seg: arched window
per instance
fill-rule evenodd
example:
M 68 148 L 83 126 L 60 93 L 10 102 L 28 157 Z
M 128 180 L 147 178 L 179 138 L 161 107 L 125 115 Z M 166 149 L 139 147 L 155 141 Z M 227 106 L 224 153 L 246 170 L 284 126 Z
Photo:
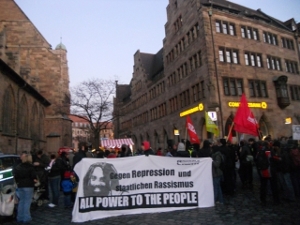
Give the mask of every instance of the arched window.
M 13 91 L 11 87 L 9 87 L 5 92 L 3 102 L 2 121 L 2 125 L 3 133 L 13 135 L 14 133 L 15 122 L 14 118 L 15 112 L 15 101 Z
M 39 120 L 37 104 L 35 102 L 32 107 L 31 114 L 31 124 L 30 122 L 31 137 L 32 139 L 37 140 L 39 139 Z
M 23 96 L 19 105 L 18 114 L 18 132 L 19 136 L 23 137 L 27 137 L 29 136 L 29 132 L 28 127 L 29 129 L 28 112 L 28 106 L 27 101 L 25 96 Z
M 44 138 L 44 116 L 45 118 L 44 114 L 45 116 L 43 109 L 42 109 L 38 112 L 40 112 L 39 115 L 39 131 L 40 135 L 39 135 L 41 140 L 44 140 L 45 136 Z

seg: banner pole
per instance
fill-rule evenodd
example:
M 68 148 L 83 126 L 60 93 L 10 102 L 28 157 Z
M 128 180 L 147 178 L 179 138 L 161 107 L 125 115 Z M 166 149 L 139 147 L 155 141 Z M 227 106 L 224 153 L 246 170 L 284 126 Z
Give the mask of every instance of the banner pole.
M 232 124 L 229 130 L 226 140 L 227 143 L 229 135 L 230 134 L 231 134 L 234 124 L 234 122 L 232 122 Z

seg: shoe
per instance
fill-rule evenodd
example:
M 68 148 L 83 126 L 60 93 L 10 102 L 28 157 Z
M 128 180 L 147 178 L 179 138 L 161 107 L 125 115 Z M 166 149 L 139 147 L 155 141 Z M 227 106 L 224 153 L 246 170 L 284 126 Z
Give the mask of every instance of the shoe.
M 56 206 L 55 204 L 51 203 L 49 203 L 48 206 L 52 208 Z

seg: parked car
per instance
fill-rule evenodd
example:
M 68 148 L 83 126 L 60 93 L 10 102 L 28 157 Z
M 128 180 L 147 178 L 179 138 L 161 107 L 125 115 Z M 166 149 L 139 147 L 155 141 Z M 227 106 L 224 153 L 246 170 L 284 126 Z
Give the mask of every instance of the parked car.
M 6 185 L 10 184 L 14 184 L 14 181 L 12 171 L 13 167 L 17 161 L 20 157 L 21 156 L 15 155 L 11 155 L 0 153 L 0 189 Z

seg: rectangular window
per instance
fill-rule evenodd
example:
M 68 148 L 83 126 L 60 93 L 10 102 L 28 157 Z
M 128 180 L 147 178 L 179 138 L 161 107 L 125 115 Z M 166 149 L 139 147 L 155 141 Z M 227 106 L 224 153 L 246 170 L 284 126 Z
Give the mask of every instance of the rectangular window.
M 246 38 L 246 28 L 245 27 L 241 27 L 241 34 L 243 38 Z
M 258 30 L 257 29 L 253 29 L 253 39 L 255 40 L 259 40 L 258 35 Z
M 219 52 L 219 60 L 222 62 L 224 62 L 224 54 L 223 49 L 220 49 Z
M 221 21 L 216 21 L 216 31 L 219 33 L 221 33 L 221 24 L 222 26 Z
M 235 36 L 235 25 L 233 24 L 229 24 L 229 34 L 233 36 Z
M 243 80 L 238 78 L 233 78 L 223 77 L 223 83 L 224 95 L 227 96 L 241 96 L 243 92 Z
M 286 70 L 287 72 L 296 74 L 300 73 L 298 71 L 298 63 L 295 61 L 285 60 Z
M 201 92 L 199 94 L 199 99 L 204 99 L 205 97 L 205 88 L 204 81 L 201 81 L 200 84 L 200 88 Z
M 250 97 L 259 97 L 264 98 L 268 97 L 266 85 L 266 81 L 258 80 L 248 80 L 249 88 Z
M 228 24 L 225 22 L 224 21 L 222 25 L 223 29 L 223 33 L 225 34 L 228 34 Z
M 258 33 L 259 35 L 258 30 L 258 29 L 246 26 L 241 26 L 241 34 L 242 38 L 246 38 L 255 40 L 259 40 Z
M 262 57 L 260 53 L 246 52 L 245 53 L 245 64 L 250 66 L 261 67 L 262 67 Z
M 225 21 L 216 20 L 215 24 L 216 28 L 216 32 L 219 33 L 228 34 L 230 35 L 235 36 L 235 24 L 231 23 L 229 23 Z
M 281 61 L 280 58 L 275 57 L 271 56 L 267 56 L 267 65 L 268 69 L 277 70 L 281 71 L 282 69 L 281 65 Z
M 263 32 L 263 34 L 264 42 L 267 43 L 274 45 L 278 45 L 277 36 L 277 35 L 267 32 Z
M 249 58 L 248 53 L 246 53 L 244 54 L 245 58 L 245 63 L 246 65 L 250 65 L 249 60 Z
M 300 86 L 295 85 L 291 85 L 290 87 L 290 91 L 291 99 L 294 101 L 300 101 Z
M 219 61 L 224 62 L 230 63 L 239 64 L 238 54 L 238 50 L 233 49 L 229 49 L 219 48 Z

